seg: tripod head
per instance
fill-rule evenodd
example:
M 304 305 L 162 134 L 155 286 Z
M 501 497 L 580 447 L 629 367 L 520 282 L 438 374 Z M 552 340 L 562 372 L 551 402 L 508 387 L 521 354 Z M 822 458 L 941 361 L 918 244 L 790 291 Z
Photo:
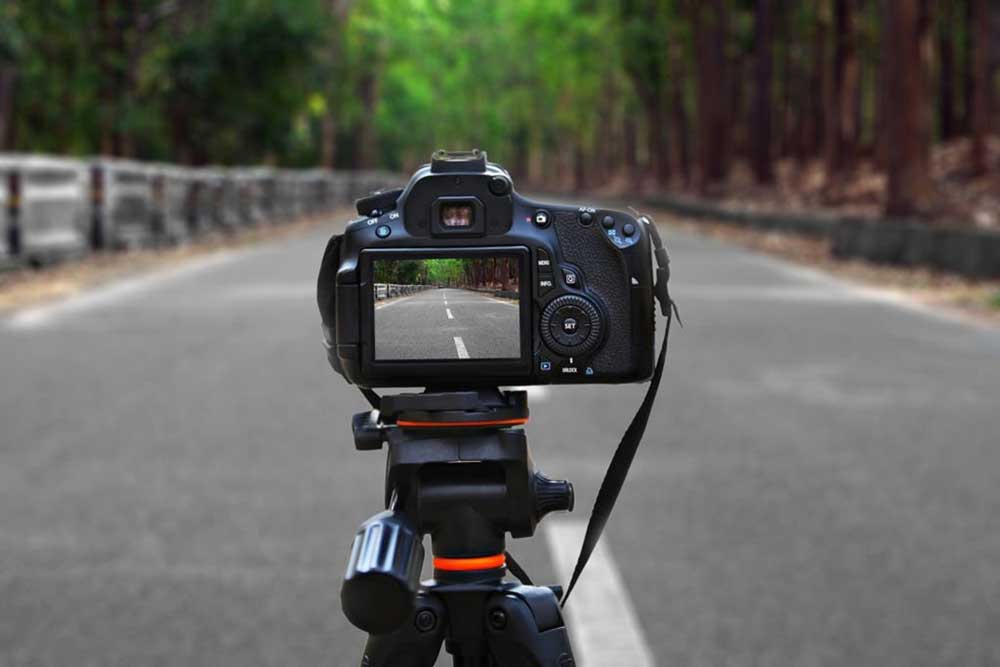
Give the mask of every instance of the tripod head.
M 574 491 L 570 482 L 550 479 L 534 468 L 522 428 L 528 419 L 527 392 L 493 389 L 452 392 L 429 392 L 382 397 L 380 410 L 356 414 L 352 423 L 357 449 L 374 450 L 388 444 L 385 496 L 386 510 L 365 522 L 357 533 L 341 595 L 344 612 L 354 625 L 373 634 L 391 633 L 413 614 L 424 556 L 422 537 L 430 534 L 434 561 L 434 578 L 427 587 L 500 585 L 506 572 L 505 544 L 507 532 L 514 537 L 531 537 L 539 521 L 550 512 L 573 509 Z

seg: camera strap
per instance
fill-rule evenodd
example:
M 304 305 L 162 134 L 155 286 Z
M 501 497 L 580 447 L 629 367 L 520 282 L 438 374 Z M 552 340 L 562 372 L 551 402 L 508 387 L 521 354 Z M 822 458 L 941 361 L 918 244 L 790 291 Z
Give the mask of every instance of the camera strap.
M 672 321 L 675 316 L 680 320 L 676 305 L 669 295 L 670 260 L 654 222 L 648 216 L 640 216 L 639 220 L 644 223 L 652 238 L 657 267 L 654 294 L 666 319 L 664 334 L 654 371 L 647 391 L 639 408 L 621 439 L 606 472 L 593 507 L 579 555 L 569 584 L 561 602 L 564 607 L 592 554 L 611 515 L 643 437 L 659 387 L 665 364 Z

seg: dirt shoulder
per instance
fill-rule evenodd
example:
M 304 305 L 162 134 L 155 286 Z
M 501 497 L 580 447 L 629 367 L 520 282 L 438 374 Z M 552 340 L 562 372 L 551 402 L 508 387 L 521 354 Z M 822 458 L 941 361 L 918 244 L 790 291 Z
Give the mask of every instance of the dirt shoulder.
M 223 251 L 276 240 L 301 234 L 332 219 L 357 217 L 352 209 L 346 208 L 331 214 L 285 224 L 250 227 L 229 233 L 214 233 L 185 244 L 162 249 L 149 249 L 92 255 L 39 269 L 23 268 L 0 272 L 0 314 L 43 303 L 70 297 L 86 290 L 121 278 L 175 265 L 200 257 Z
M 957 316 L 1000 327 L 1000 280 L 981 281 L 970 280 L 954 275 L 930 270 L 880 266 L 858 261 L 842 261 L 831 256 L 830 241 L 774 232 L 767 232 L 700 220 L 692 220 L 654 209 L 652 213 L 658 222 L 789 260 L 813 268 L 817 268 L 866 286 L 892 291 L 921 303 L 948 311 Z

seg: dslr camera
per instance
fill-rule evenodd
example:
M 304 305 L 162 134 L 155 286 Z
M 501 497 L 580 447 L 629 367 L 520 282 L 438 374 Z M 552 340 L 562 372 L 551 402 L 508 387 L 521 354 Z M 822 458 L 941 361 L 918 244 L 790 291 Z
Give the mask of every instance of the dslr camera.
M 345 233 L 330 239 L 319 274 L 318 297 L 328 358 L 333 368 L 350 382 L 365 388 L 427 385 L 439 389 L 559 383 L 619 383 L 648 381 L 654 366 L 654 289 L 648 221 L 623 212 L 562 203 L 531 201 L 515 192 L 510 174 L 479 151 L 434 153 L 431 162 L 418 169 L 404 189 L 377 193 L 356 202 L 360 218 L 348 224 Z

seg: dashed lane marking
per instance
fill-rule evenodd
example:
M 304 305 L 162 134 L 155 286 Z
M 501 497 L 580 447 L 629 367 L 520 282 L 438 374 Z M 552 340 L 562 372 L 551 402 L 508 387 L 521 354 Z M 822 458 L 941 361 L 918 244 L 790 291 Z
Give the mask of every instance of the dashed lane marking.
M 470 359 L 469 354 L 461 337 L 458 336 L 454 337 L 454 342 L 457 352 L 459 359 Z

